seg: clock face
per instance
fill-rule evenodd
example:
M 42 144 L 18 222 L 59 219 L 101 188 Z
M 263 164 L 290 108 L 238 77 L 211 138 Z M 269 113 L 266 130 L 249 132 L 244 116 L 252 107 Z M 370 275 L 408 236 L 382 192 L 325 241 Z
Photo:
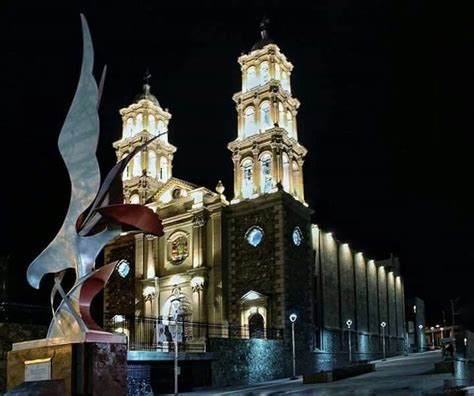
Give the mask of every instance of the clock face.
M 121 277 L 124 278 L 129 274 L 130 270 L 130 266 L 127 260 L 122 260 L 118 266 L 117 269 L 118 272 Z
M 295 227 L 295 228 L 292 235 L 293 242 L 296 246 L 300 246 L 301 243 L 303 238 L 302 237 L 302 233 L 299 227 Z
M 247 231 L 245 237 L 248 243 L 254 247 L 258 246 L 261 242 L 263 239 L 263 235 L 264 237 L 263 231 L 260 227 L 254 226 Z

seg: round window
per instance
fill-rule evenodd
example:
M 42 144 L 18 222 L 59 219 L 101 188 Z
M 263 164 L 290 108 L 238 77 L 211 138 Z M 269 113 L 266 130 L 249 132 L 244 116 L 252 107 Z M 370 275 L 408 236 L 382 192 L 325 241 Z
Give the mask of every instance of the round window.
M 253 226 L 246 232 L 245 237 L 246 239 L 249 244 L 255 247 L 259 245 L 263 239 L 264 234 L 262 229 L 261 228 L 256 226 Z
M 300 246 L 301 243 L 303 238 L 302 235 L 302 233 L 299 227 L 295 227 L 295 228 L 292 235 L 293 241 L 293 242 L 296 246 Z
M 130 270 L 130 266 L 128 261 L 124 260 L 122 260 L 119 264 L 117 268 L 118 274 L 123 278 L 124 278 L 129 274 Z

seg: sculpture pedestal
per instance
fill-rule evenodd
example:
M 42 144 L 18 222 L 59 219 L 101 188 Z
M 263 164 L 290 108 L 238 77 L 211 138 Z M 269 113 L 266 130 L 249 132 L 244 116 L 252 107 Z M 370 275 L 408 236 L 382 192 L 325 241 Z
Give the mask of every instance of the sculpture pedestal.
M 7 378 L 7 386 L 11 394 L 28 394 L 28 386 L 35 387 L 40 381 L 57 380 L 48 382 L 54 383 L 63 382 L 66 390 L 65 395 L 104 395 L 125 396 L 127 392 L 127 346 L 125 337 L 101 332 L 90 332 L 79 336 L 54 338 L 30 341 L 14 344 L 12 351 L 8 353 Z

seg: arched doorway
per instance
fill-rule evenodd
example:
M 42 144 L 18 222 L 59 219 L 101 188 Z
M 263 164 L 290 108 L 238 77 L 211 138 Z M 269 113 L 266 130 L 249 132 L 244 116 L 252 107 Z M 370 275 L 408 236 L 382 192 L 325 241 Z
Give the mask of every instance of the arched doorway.
M 249 324 L 249 337 L 252 338 L 264 338 L 264 320 L 263 316 L 259 313 L 255 313 L 250 316 L 248 320 Z

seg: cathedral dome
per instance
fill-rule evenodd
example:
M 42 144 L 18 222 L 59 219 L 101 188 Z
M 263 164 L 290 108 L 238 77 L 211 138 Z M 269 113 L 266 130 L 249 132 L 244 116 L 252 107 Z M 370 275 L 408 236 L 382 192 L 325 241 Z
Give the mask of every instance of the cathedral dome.
M 137 102 L 144 99 L 145 99 L 150 101 L 157 106 L 161 106 L 160 105 L 157 99 L 150 91 L 150 85 L 146 83 L 143 86 L 143 92 L 136 96 L 135 101 Z

